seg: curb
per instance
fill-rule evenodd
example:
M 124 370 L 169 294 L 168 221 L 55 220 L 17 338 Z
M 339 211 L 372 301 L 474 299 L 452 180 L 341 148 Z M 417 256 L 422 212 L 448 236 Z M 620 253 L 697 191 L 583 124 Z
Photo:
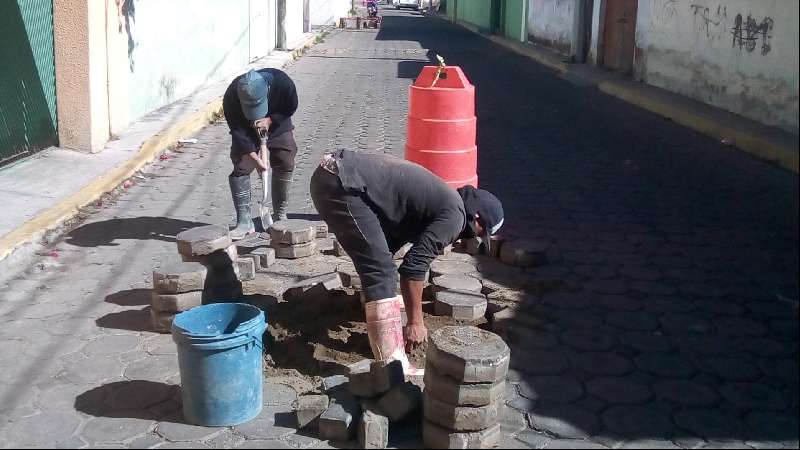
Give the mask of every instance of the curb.
M 73 194 L 51 207 L 40 212 L 23 224 L 0 238 L 0 262 L 11 256 L 14 252 L 51 234 L 58 231 L 69 221 L 78 215 L 81 209 L 97 201 L 104 195 L 114 190 L 144 167 L 152 163 L 172 145 L 179 140 L 197 132 L 222 115 L 222 96 L 219 96 L 177 123 L 162 130 L 142 143 L 138 151 L 129 159 L 94 180 Z M 299 58 L 307 49 L 315 44 L 318 37 L 327 35 L 327 30 L 308 38 L 291 51 L 292 59 L 283 65 Z
M 799 170 L 797 137 L 779 129 L 767 126 L 712 106 L 697 102 L 701 108 L 693 108 L 682 105 L 696 101 L 665 90 L 633 81 L 621 80 L 598 80 L 583 75 L 571 69 L 571 65 L 560 60 L 562 56 L 545 49 L 536 49 L 527 44 L 516 42 L 499 36 L 487 35 L 473 25 L 456 22 L 445 16 L 440 15 L 435 18 L 458 25 L 489 40 L 494 43 L 537 62 L 560 73 L 574 75 L 594 85 L 602 92 L 671 120 L 683 126 L 720 141 L 731 142 L 732 146 L 751 155 L 775 164 L 796 174 Z M 731 115 L 730 120 L 723 120 L 704 113 L 702 108 L 720 115 Z

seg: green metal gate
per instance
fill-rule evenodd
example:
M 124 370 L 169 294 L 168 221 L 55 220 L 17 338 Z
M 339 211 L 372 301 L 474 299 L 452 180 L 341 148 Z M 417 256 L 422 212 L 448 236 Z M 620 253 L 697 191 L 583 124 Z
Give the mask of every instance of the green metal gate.
M 0 165 L 6 163 L 57 143 L 53 26 L 53 13 L 52 0 L 0 0 L 0 77 Z

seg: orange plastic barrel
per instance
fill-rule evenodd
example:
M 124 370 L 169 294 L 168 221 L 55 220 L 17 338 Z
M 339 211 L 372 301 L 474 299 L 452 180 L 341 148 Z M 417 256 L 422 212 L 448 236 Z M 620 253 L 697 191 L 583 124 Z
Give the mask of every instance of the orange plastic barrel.
M 405 154 L 406 159 L 421 165 L 440 177 L 449 185 L 456 188 L 469 184 L 478 188 L 475 103 L 475 90 L 464 74 L 460 67 L 452 66 L 443 67 L 440 77 L 435 80 L 439 68 L 435 66 L 425 66 L 410 89 L 409 96 L 409 108 Z

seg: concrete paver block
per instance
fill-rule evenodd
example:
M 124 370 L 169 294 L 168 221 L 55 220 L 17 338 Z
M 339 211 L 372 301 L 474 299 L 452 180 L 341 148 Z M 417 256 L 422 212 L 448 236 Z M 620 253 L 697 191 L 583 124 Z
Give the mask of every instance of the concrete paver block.
M 491 383 L 460 383 L 451 377 L 439 374 L 431 364 L 427 364 L 424 377 L 425 391 L 426 395 L 434 397 L 446 403 L 459 406 L 485 406 L 499 401 L 503 401 L 505 397 L 506 387 L 506 382 L 502 381 Z
M 176 313 L 186 311 L 202 304 L 203 291 L 194 291 L 177 294 L 160 294 L 153 292 L 151 300 L 151 308 L 155 311 L 161 313 Z
M 317 246 L 315 241 L 299 244 L 273 244 L 276 255 L 277 258 L 290 259 L 294 259 L 312 256 L 317 253 Z
M 402 364 L 398 359 L 390 362 L 373 361 L 370 366 L 370 371 L 373 385 L 373 389 L 376 395 L 384 394 L 396 386 L 405 383 L 405 375 L 403 369 Z
M 292 406 L 295 413 L 297 429 L 302 429 L 314 423 L 329 407 L 329 397 L 325 395 L 309 395 L 307 396 L 302 396 L 296 399 Z
M 366 398 L 371 398 L 375 396 L 373 377 L 369 367 L 363 368 L 354 368 L 349 374 L 349 379 L 348 388 L 350 393 L 357 397 Z
M 502 262 L 513 266 L 526 267 L 540 266 L 549 263 L 560 261 L 560 253 L 555 245 L 547 240 L 527 239 L 519 239 L 505 242 L 500 249 L 500 258 Z
M 483 294 L 467 291 L 444 290 L 435 292 L 435 315 L 446 316 L 461 320 L 475 320 L 484 316 L 488 305 L 486 298 Z
M 451 376 L 460 382 L 473 383 L 492 383 L 504 380 L 507 373 L 510 359 L 510 349 L 502 339 L 495 334 L 473 327 L 455 327 L 451 326 L 438 329 L 429 335 L 427 351 L 427 360 L 440 374 Z
M 426 393 L 423 400 L 424 406 L 424 416 L 428 421 L 451 430 L 458 431 L 480 431 L 494 426 L 498 424 L 504 412 L 505 405 L 503 401 L 480 407 L 462 406 L 452 405 L 438 400 Z
M 482 290 L 482 283 L 478 279 L 465 275 L 458 275 L 454 274 L 452 275 L 443 275 L 434 277 L 432 281 L 438 288 L 448 290 L 453 290 L 479 292 Z
M 437 258 L 431 265 L 430 270 L 431 274 L 435 277 L 443 275 L 463 275 L 471 273 L 477 270 L 474 264 L 462 261 L 457 261 L 443 260 Z
M 328 236 L 329 230 L 328 225 L 326 222 L 322 221 L 316 221 L 318 222 L 314 222 L 315 230 L 316 228 L 316 237 L 319 238 L 327 238 Z
M 426 448 L 437 449 L 488 449 L 495 448 L 499 443 L 502 437 L 501 425 L 497 424 L 489 428 L 483 430 L 472 432 L 457 432 L 438 426 L 427 420 L 423 420 L 423 441 Z
M 343 288 L 343 284 L 339 273 L 334 272 L 304 279 L 296 283 L 285 291 L 284 298 L 312 297 L 320 295 L 327 295 L 330 291 Z
M 351 397 L 345 396 L 337 396 L 331 403 L 328 409 L 319 417 L 319 430 L 320 438 L 324 440 L 330 440 L 336 442 L 346 442 L 350 440 L 357 424 L 360 418 L 361 411 L 360 404 Z
M 281 244 L 299 244 L 311 242 L 317 237 L 317 228 L 314 223 L 306 220 L 296 219 L 289 219 L 275 222 L 269 230 L 272 245 Z
M 206 276 L 207 270 L 204 266 L 198 263 L 190 262 L 179 262 L 153 271 L 153 289 L 160 294 L 175 294 L 199 290 L 203 289 Z
M 371 407 L 373 406 L 362 405 L 364 410 L 359 422 L 357 438 L 360 448 L 367 449 L 382 449 L 387 448 L 388 444 L 389 428 L 389 418 L 381 412 L 379 408 Z
M 180 233 L 176 236 L 176 239 L 179 253 L 187 257 L 206 255 L 219 250 L 223 250 L 231 246 L 232 242 L 227 228 L 222 226 L 214 225 L 208 225 L 187 230 Z
M 348 377 L 343 375 L 335 375 L 324 378 L 322 383 L 324 391 L 327 393 L 330 393 L 340 389 L 344 389 L 347 388 L 348 381 Z
M 223 249 L 214 251 L 206 255 L 186 256 L 188 255 L 180 254 L 184 262 L 197 262 L 209 268 L 221 268 L 233 265 L 238 258 L 238 251 L 235 245 L 231 245 Z
M 276 256 L 275 249 L 267 247 L 261 247 L 251 251 L 249 255 L 255 259 L 257 265 L 256 270 L 266 269 L 276 262 Z
M 174 313 L 156 311 L 156 310 L 151 308 L 150 311 L 151 323 L 151 327 L 153 331 L 161 333 L 171 333 L 171 326 L 174 319 L 175 315 Z
M 398 422 L 416 410 L 420 405 L 422 401 L 422 392 L 419 386 L 407 382 L 394 387 L 380 398 L 378 404 L 381 409 L 392 422 Z
M 250 281 L 255 278 L 256 268 L 255 261 L 253 258 L 249 258 L 240 257 L 236 261 L 239 273 L 239 279 L 242 281 Z

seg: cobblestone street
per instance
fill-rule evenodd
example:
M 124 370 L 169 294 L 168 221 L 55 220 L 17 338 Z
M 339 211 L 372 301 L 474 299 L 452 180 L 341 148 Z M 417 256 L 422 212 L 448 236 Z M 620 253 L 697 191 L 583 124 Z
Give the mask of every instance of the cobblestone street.
M 478 257 L 469 262 L 485 287 L 529 292 L 530 298 L 508 339 L 512 357 L 503 448 L 798 448 L 798 176 L 567 79 L 446 21 L 415 13 L 384 10 L 383 29 L 336 31 L 286 69 L 297 85 L 301 103 L 295 119 L 298 153 L 289 217 L 315 216 L 308 183 L 323 151 L 342 148 L 404 156 L 408 86 L 436 53 L 461 68 L 476 87 L 480 184 L 504 201 L 506 235 L 552 239 L 560 247 L 563 261 L 533 269 L 513 268 Z M 194 135 L 199 141 L 173 152 L 124 192 L 85 211 L 85 220 L 15 275 L 0 274 L 0 443 L 3 448 L 330 448 L 331 444 L 292 429 L 284 419 L 297 395 L 297 380 L 266 378 L 264 411 L 257 420 L 232 428 L 205 428 L 185 424 L 181 412 L 178 365 L 172 336 L 148 332 L 152 270 L 178 259 L 174 237 L 180 231 L 203 224 L 232 224 L 234 215 L 228 185 L 230 136 L 223 120 Z M 418 435 L 392 437 L 398 447 L 422 446 Z

